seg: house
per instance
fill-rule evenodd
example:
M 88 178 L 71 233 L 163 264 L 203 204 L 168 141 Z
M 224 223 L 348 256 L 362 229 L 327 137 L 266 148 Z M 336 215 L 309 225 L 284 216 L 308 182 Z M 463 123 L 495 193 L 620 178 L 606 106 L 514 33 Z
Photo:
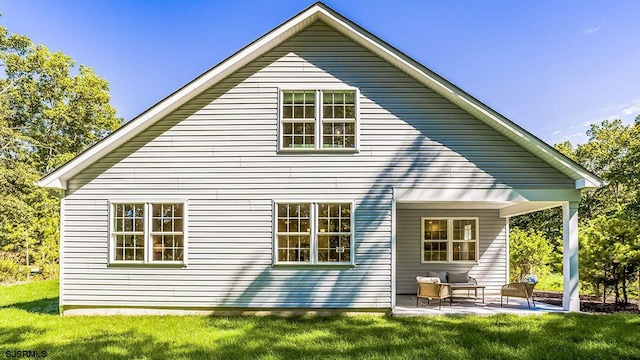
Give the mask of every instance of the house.
M 115 132 L 39 181 L 40 186 L 62 189 L 60 306 L 64 314 L 162 311 L 388 311 L 395 307 L 396 295 L 415 293 L 415 276 L 430 271 L 468 271 L 492 293 L 508 280 L 508 217 L 557 206 L 564 207 L 564 309 L 579 310 L 577 286 L 577 211 L 581 191 L 600 186 L 601 180 L 476 99 L 322 3 L 317 3 L 280 25 L 147 110 Z

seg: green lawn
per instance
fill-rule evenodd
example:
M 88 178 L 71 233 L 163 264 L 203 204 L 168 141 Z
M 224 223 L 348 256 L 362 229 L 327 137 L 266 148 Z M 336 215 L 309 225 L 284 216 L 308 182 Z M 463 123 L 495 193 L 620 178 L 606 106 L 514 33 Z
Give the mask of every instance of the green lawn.
M 383 318 L 366 316 L 354 317 L 297 317 L 293 318 L 253 317 L 159 316 L 62 317 L 57 314 L 57 281 L 43 281 L 30 284 L 0 287 L 0 357 L 17 357 L 15 351 L 45 351 L 48 359 L 230 359 L 361 358 L 365 359 L 394 358 L 420 359 L 427 358 L 450 359 L 504 358 L 555 359 L 621 359 L 640 358 L 640 317 L 632 315 L 609 315 L 561 314 L 523 317 L 502 315 L 487 317 L 466 316 L 448 317 Z

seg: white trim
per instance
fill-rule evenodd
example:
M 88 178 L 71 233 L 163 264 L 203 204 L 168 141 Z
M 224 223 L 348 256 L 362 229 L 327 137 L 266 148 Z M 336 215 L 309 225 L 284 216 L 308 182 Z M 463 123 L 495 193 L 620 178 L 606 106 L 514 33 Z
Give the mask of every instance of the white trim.
M 479 258 L 479 244 L 480 246 L 479 230 L 480 224 L 479 217 L 448 217 L 444 216 L 440 217 L 421 217 L 420 253 L 422 264 L 436 264 L 440 263 L 455 264 L 478 264 Z M 430 240 L 424 239 L 425 229 L 424 225 L 426 220 L 447 220 L 447 237 L 446 241 L 442 240 Z M 424 261 L 424 244 L 426 241 L 437 242 L 447 242 L 447 261 Z M 471 240 L 453 239 L 453 220 L 471 220 L 475 221 L 475 239 Z M 475 260 L 453 260 L 453 242 L 471 242 L 475 243 Z
M 127 265 L 182 265 L 186 266 L 188 262 L 188 200 L 183 199 L 155 197 L 149 197 L 137 198 L 136 197 L 126 198 L 118 197 L 113 199 L 108 200 L 108 229 L 107 233 L 108 257 L 107 265 L 116 265 L 120 266 Z M 183 229 L 181 233 L 183 238 L 183 260 L 179 261 L 171 261 L 153 260 L 153 254 L 152 250 L 153 246 L 152 233 L 152 204 L 167 204 L 169 203 L 174 204 L 182 204 L 183 208 L 182 225 Z M 143 217 L 144 221 L 143 228 L 144 254 L 142 261 L 130 260 L 116 260 L 115 257 L 114 225 L 114 205 L 121 204 L 143 204 Z
M 509 188 L 499 189 L 479 189 L 457 188 L 422 188 L 416 187 L 408 188 L 396 187 L 395 198 L 400 202 L 516 202 L 539 201 L 579 201 L 581 195 L 580 191 L 572 189 L 513 189 Z
M 539 211 L 560 206 L 563 204 L 559 201 L 555 202 L 535 202 L 523 202 L 512 205 L 499 209 L 499 216 L 502 218 L 511 217 L 519 215 L 527 214 L 532 212 Z
M 542 159 L 576 182 L 576 190 L 603 185 L 603 181 L 566 157 L 545 143 L 417 62 L 350 21 L 322 3 L 316 3 L 247 46 L 152 107 L 123 127 L 40 180 L 37 185 L 41 186 L 66 189 L 66 181 L 90 165 L 199 94 L 258 57 L 264 54 L 317 20 L 321 20 L 341 33 L 400 69 L 417 80 L 495 129 L 524 148 Z
M 183 259 L 182 263 L 187 266 L 189 258 L 189 230 L 188 232 L 189 226 L 189 201 L 184 199 L 183 204 Z
M 273 199 L 273 206 L 272 227 L 273 231 L 272 244 L 273 248 L 272 255 L 272 265 L 288 265 L 311 266 L 330 266 L 335 265 L 342 266 L 346 265 L 353 266 L 356 264 L 355 257 L 355 220 L 356 204 L 355 200 L 350 201 L 340 200 L 300 200 L 302 201 L 290 200 L 280 201 Z M 318 259 L 318 236 L 324 233 L 318 232 L 318 217 L 319 213 L 318 204 L 344 204 L 346 203 L 350 204 L 350 224 L 351 228 L 350 235 L 350 262 L 330 262 L 326 261 L 320 262 Z M 278 260 L 278 207 L 281 204 L 310 204 L 310 262 L 284 261 Z M 296 235 L 306 235 L 306 232 L 302 233 L 290 233 Z M 336 236 L 345 236 L 343 232 L 343 235 L 333 235 Z
M 277 115 L 278 119 L 277 128 L 278 134 L 277 149 L 278 153 L 337 153 L 341 154 L 348 153 L 359 153 L 360 125 L 360 92 L 358 88 L 343 84 L 338 86 L 330 85 L 325 85 L 309 87 L 300 85 L 283 87 L 278 87 L 278 106 Z M 323 95 L 325 91 L 354 91 L 354 119 L 328 119 L 327 122 L 341 122 L 353 124 L 354 134 L 354 148 L 349 148 L 345 147 L 341 148 L 337 148 L 323 147 L 323 139 L 324 137 L 323 126 L 325 122 L 323 110 Z M 302 91 L 314 91 L 315 95 L 314 100 L 314 119 L 302 118 L 282 119 L 284 102 L 283 104 L 284 92 L 300 92 Z M 284 122 L 295 123 L 314 123 L 314 140 L 313 147 L 284 147 Z
M 59 230 L 60 234 L 59 242 L 60 240 L 59 249 L 59 306 L 61 309 L 65 302 L 65 294 L 64 290 L 65 278 L 65 271 L 64 273 L 65 266 L 64 262 L 65 254 L 65 234 L 66 228 L 65 224 L 66 210 L 66 191 L 62 190 L 60 206 L 60 211 Z
M 562 207 L 563 211 L 563 310 L 567 311 L 576 312 L 580 311 L 579 287 L 579 275 L 578 260 L 579 252 L 578 223 L 579 225 L 578 216 L 579 202 L 565 202 Z
M 510 218 L 506 217 L 508 218 L 505 218 L 505 242 L 506 240 L 505 249 L 505 256 L 506 272 L 505 270 L 506 278 L 504 279 L 504 283 L 506 284 L 510 282 Z
M 397 273 L 397 224 L 396 213 L 397 215 L 396 201 L 393 197 L 394 190 L 392 187 L 391 216 L 391 307 L 393 310 L 396 306 L 397 281 L 396 277 Z

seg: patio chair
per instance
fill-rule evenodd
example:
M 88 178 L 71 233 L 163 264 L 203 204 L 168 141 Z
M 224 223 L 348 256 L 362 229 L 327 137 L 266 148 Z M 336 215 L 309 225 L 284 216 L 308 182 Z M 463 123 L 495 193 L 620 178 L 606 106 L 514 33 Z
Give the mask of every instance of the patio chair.
M 430 281 L 423 281 L 417 280 L 417 286 L 416 307 L 419 307 L 419 298 L 426 298 L 429 305 L 431 299 L 439 299 L 439 309 L 441 309 L 442 299 L 449 298 L 451 307 L 452 298 L 451 293 L 451 288 L 449 284 Z
M 508 301 L 509 297 L 525 298 L 527 300 L 528 310 L 531 306 L 529 300 L 530 298 L 532 302 L 535 307 L 535 301 L 533 295 L 533 291 L 537 283 L 530 281 L 526 280 L 519 282 L 513 282 L 502 286 L 500 293 L 501 295 L 501 308 L 503 305 L 503 297 L 507 297 L 506 301 L 508 305 Z

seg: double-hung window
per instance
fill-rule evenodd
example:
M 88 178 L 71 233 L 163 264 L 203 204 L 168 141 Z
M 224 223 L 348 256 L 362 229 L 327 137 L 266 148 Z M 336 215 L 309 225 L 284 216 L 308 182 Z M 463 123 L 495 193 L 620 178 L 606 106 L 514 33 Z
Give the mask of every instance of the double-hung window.
M 306 264 L 353 264 L 353 253 L 354 228 L 352 212 L 353 204 L 342 202 L 316 202 L 312 203 L 280 203 L 276 204 L 275 263 Z
M 110 206 L 111 219 L 110 230 L 110 262 L 115 263 L 184 263 L 186 255 L 186 203 L 180 202 L 112 202 Z
M 439 262 L 477 262 L 478 258 L 478 239 L 479 235 L 478 222 L 478 218 L 431 218 L 423 217 L 421 229 L 422 230 L 421 249 L 422 263 Z
M 340 150 L 355 151 L 357 147 L 358 94 L 356 89 L 338 90 L 282 90 L 281 95 L 280 128 L 280 150 Z

